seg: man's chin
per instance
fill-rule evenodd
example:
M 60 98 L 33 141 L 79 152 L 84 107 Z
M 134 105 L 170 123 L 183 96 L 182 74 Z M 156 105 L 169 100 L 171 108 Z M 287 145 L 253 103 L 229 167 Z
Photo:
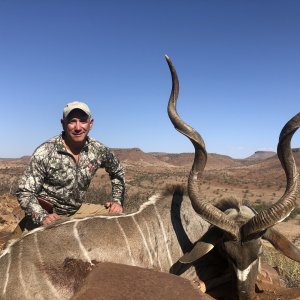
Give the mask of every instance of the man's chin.
M 84 141 L 85 140 L 85 136 L 81 135 L 83 136 L 72 136 L 72 140 L 77 143 L 80 143 Z

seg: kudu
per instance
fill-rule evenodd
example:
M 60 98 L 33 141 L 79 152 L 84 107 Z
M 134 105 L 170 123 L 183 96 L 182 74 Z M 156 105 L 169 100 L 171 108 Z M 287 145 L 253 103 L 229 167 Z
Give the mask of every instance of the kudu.
M 238 280 L 237 292 L 240 299 L 250 299 L 254 294 L 254 287 L 261 249 L 261 237 L 268 239 L 275 247 L 291 258 L 300 261 L 300 251 L 271 227 L 276 223 L 283 220 L 294 209 L 297 186 L 297 172 L 290 145 L 291 137 L 300 124 L 300 114 L 296 115 L 283 129 L 279 139 L 278 153 L 287 177 L 287 188 L 282 198 L 268 209 L 257 214 L 247 207 L 237 205 L 229 207 L 223 204 L 216 207 L 200 199 L 199 182 L 206 163 L 207 156 L 203 140 L 197 132 L 182 121 L 176 112 L 176 103 L 179 90 L 179 84 L 175 69 L 167 57 L 172 77 L 172 90 L 168 106 L 169 116 L 176 129 L 188 137 L 195 147 L 195 157 L 188 181 L 188 197 L 176 192 L 172 195 L 155 195 L 142 205 L 137 212 L 119 216 L 96 216 L 62 222 L 52 226 L 35 229 L 9 246 L 0 257 L 0 299 L 70 299 L 78 282 L 75 275 L 85 276 L 97 262 L 111 262 L 149 268 L 178 274 L 188 279 L 201 280 L 203 274 L 209 273 L 209 269 L 201 269 L 198 261 L 205 260 L 209 251 L 215 246 L 228 256 L 234 267 Z
M 208 201 L 202 200 L 199 185 L 199 181 L 206 165 L 207 155 L 204 142 L 200 134 L 182 120 L 177 113 L 176 106 L 179 90 L 179 84 L 175 68 L 168 57 L 166 57 L 172 76 L 173 85 L 168 108 L 169 116 L 174 126 L 179 132 L 188 137 L 194 146 L 195 150 L 194 162 L 188 178 L 188 192 L 192 205 L 196 212 L 212 225 L 208 231 L 194 246 L 193 251 L 187 252 L 179 261 L 183 263 L 192 263 L 207 253 L 216 246 L 226 255 L 236 275 L 237 291 L 238 299 L 253 299 L 255 295 L 255 282 L 258 272 L 262 247 L 261 238 L 268 240 L 274 247 L 293 260 L 300 262 L 300 250 L 278 232 L 271 227 L 287 218 L 295 207 L 298 190 L 298 173 L 291 147 L 291 139 L 293 135 L 300 126 L 300 113 L 294 116 L 283 128 L 280 134 L 277 150 L 278 157 L 285 172 L 287 183 L 284 195 L 274 204 L 267 209 L 257 213 L 247 206 L 225 202 L 213 205 Z

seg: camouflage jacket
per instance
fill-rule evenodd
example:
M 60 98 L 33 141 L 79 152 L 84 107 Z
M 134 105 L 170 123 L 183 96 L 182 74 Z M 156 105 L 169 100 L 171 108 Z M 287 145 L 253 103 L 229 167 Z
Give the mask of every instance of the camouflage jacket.
M 28 166 L 20 180 L 16 194 L 19 202 L 26 215 L 32 218 L 34 223 L 40 225 L 44 219 L 48 214 L 38 203 L 37 197 L 41 196 L 48 199 L 53 205 L 54 212 L 58 214 L 70 215 L 75 213 L 80 207 L 93 176 L 96 172 L 98 168 L 104 168 L 110 177 L 112 185 L 112 195 L 113 201 L 123 204 L 125 188 L 124 170 L 115 156 L 107 147 L 92 138 L 88 137 L 86 143 L 79 156 L 77 164 L 74 159 L 67 151 L 63 143 L 61 134 L 44 143 L 36 149 L 32 156 Z

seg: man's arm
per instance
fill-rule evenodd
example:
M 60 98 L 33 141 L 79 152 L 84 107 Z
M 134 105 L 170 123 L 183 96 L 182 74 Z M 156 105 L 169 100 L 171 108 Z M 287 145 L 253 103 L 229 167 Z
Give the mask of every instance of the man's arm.
M 39 153 L 34 153 L 31 159 L 29 164 L 20 180 L 18 188 L 16 193 L 18 201 L 21 207 L 25 212 L 26 216 L 30 217 L 35 225 L 42 225 L 44 220 L 48 215 L 47 211 L 43 209 L 39 203 L 38 204 L 37 196 L 41 190 L 42 185 L 44 181 L 45 173 L 44 166 Z
M 119 213 L 123 211 L 122 207 L 124 203 L 125 187 L 125 173 L 124 169 L 115 155 L 108 149 L 107 148 L 106 156 L 106 160 L 104 166 L 106 171 L 109 175 L 111 180 L 112 188 L 112 195 L 113 201 L 109 202 L 105 205 L 109 208 L 110 212 L 114 212 Z

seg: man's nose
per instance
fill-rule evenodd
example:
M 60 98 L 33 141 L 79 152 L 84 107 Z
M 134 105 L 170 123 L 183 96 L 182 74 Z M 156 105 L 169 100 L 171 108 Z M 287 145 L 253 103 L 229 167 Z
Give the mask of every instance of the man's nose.
M 80 121 L 77 121 L 76 124 L 75 128 L 76 130 L 80 130 L 81 129 L 81 125 Z

